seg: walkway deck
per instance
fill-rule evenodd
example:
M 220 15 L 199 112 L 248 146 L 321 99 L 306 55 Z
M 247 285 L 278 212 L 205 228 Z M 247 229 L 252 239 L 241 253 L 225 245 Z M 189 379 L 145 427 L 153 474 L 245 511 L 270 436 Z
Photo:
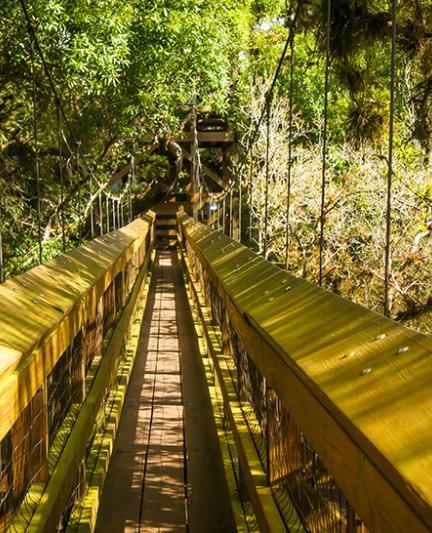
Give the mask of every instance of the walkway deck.
M 98 516 L 97 533 L 132 531 L 161 532 L 229 532 L 234 530 L 223 474 L 223 466 L 218 452 L 216 430 L 212 422 L 210 402 L 180 266 L 175 251 L 158 251 L 152 270 L 152 278 L 136 362 L 128 393 Z

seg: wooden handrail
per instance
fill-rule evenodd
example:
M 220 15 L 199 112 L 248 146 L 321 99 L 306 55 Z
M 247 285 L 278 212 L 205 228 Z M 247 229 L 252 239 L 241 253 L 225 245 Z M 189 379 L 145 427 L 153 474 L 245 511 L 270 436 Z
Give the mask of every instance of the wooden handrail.
M 430 531 L 432 526 L 432 421 L 430 408 L 432 393 L 432 339 L 289 274 L 255 254 L 244 246 L 182 214 L 178 219 L 183 236 L 211 280 L 229 315 L 231 324 L 252 359 L 284 404 L 352 506 L 371 531 Z

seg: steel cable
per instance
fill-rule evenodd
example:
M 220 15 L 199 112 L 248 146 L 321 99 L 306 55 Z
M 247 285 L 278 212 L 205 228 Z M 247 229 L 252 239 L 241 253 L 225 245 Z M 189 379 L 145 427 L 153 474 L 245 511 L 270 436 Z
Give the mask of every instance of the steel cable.
M 39 264 L 43 263 L 42 262 L 43 247 L 42 240 L 41 214 L 41 193 L 40 174 L 39 159 L 38 136 L 37 107 L 37 91 L 34 52 L 34 40 L 31 41 L 31 60 L 32 82 L 32 107 L 33 111 L 32 120 L 33 133 L 34 155 L 34 175 L 36 183 L 37 205 L 37 226 L 38 248 L 38 254 Z
M 384 314 L 388 317 L 390 313 L 389 298 L 389 282 L 391 266 L 391 232 L 392 192 L 393 164 L 394 119 L 395 107 L 396 71 L 396 56 L 397 22 L 397 0 L 392 0 L 392 38 L 391 61 L 390 99 L 389 134 L 388 159 L 387 189 L 386 196 L 386 221 L 385 244 L 385 262 L 384 285 Z
M 320 223 L 319 250 L 319 286 L 322 286 L 323 276 L 324 235 L 325 213 L 327 161 L 328 112 L 329 73 L 330 61 L 330 50 L 331 28 L 331 0 L 327 0 L 326 42 L 325 74 L 324 93 L 324 122 L 323 126 L 322 167 L 321 194 Z
M 295 64 L 294 55 L 294 35 L 293 33 L 290 45 L 290 73 L 289 96 L 289 121 L 288 144 L 288 157 L 287 180 L 286 216 L 286 231 L 285 254 L 285 265 L 287 270 L 289 266 L 289 255 L 290 233 L 290 219 L 291 197 L 292 158 L 293 138 L 293 99 L 294 77 L 294 68 Z

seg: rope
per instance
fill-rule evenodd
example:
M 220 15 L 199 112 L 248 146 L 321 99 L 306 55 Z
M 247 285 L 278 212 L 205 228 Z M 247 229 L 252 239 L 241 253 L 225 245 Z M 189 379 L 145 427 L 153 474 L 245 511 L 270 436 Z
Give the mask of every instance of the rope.
M 326 187 L 327 155 L 328 116 L 328 102 L 329 80 L 330 52 L 331 24 L 331 0 L 327 0 L 327 16 L 326 39 L 326 56 L 325 75 L 324 98 L 324 114 L 323 137 L 322 166 L 321 199 L 320 226 L 319 251 L 319 286 L 322 286 L 323 276 L 324 234 Z
M 289 123 L 288 146 L 288 158 L 287 181 L 286 215 L 286 231 L 285 254 L 285 264 L 287 270 L 289 266 L 289 255 L 290 233 L 290 218 L 291 196 L 291 183 L 292 165 L 293 131 L 293 97 L 294 75 L 294 34 L 290 44 L 290 74 L 289 97 Z
M 267 108 L 266 125 L 266 141 L 265 180 L 265 202 L 264 225 L 264 232 L 263 255 L 265 259 L 267 255 L 268 245 L 268 213 L 269 191 L 270 169 L 270 130 L 271 108 L 270 103 Z
M 43 246 L 42 241 L 41 214 L 41 201 L 40 174 L 39 161 L 38 138 L 37 109 L 37 94 L 36 77 L 34 55 L 34 41 L 31 42 L 31 59 L 32 81 L 32 98 L 33 114 L 32 118 L 33 124 L 33 138 L 35 158 L 34 171 L 34 175 L 36 183 L 37 197 L 37 224 L 38 246 L 38 253 L 39 265 L 42 261 Z
M 386 200 L 386 222 L 385 245 L 385 262 L 384 285 L 384 314 L 389 317 L 389 283 L 391 264 L 391 231 L 392 191 L 393 163 L 394 116 L 395 110 L 396 65 L 396 49 L 397 27 L 397 0 L 392 0 L 392 40 L 391 63 L 390 98 L 389 138 L 388 157 L 387 191 Z

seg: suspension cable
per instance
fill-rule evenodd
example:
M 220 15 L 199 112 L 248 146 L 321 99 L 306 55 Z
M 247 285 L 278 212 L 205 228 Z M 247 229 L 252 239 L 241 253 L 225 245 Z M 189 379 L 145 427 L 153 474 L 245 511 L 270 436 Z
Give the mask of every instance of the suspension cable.
M 251 149 L 257 137 L 261 125 L 266 115 L 267 109 L 271 102 L 273 94 L 289 48 L 290 43 L 292 39 L 303 2 L 303 0 L 298 0 L 297 6 L 295 12 L 294 17 L 290 26 L 288 35 L 276 69 L 265 98 L 264 104 L 255 127 L 246 145 L 246 149 L 242 157 L 238 167 L 238 172 L 241 172 Z
M 95 232 L 94 231 L 94 217 L 93 196 L 93 192 L 92 181 L 90 178 L 89 183 L 89 187 L 90 207 L 90 231 L 91 239 L 94 239 Z
M 109 197 L 107 196 L 105 196 L 106 210 L 106 232 L 109 233 L 110 231 L 110 214 L 109 209 L 110 211 L 110 206 Z
M 61 114 L 64 123 L 76 147 L 76 151 L 80 155 L 82 164 L 84 168 L 90 177 L 90 181 L 95 181 L 99 190 L 105 190 L 109 183 L 99 183 L 94 175 L 93 171 L 88 164 L 85 156 L 81 150 L 79 142 L 71 126 L 64 108 L 63 103 L 51 72 L 41 47 L 33 24 L 26 4 L 26 0 L 20 0 L 20 4 L 27 24 L 27 29 L 35 49 L 40 57 L 43 68 L 52 92 Z
M 253 233 L 253 198 L 254 200 L 253 193 L 253 149 L 251 149 L 250 154 L 250 158 L 249 181 L 249 240 L 248 244 L 250 247 L 252 243 Z
M 290 45 L 290 72 L 289 95 L 289 121 L 288 144 L 288 157 L 287 180 L 286 214 L 286 231 L 285 254 L 285 265 L 287 270 L 289 266 L 289 255 L 290 233 L 290 219 L 291 197 L 292 158 L 293 140 L 293 99 L 294 77 L 294 68 L 295 64 L 294 53 L 294 33 L 293 33 Z
M 322 169 L 321 192 L 320 226 L 319 249 L 319 286 L 322 286 L 323 276 L 324 233 L 325 215 L 326 185 L 327 161 L 327 147 L 328 125 L 328 100 L 329 84 L 330 50 L 331 28 L 331 16 L 332 0 L 327 0 L 327 13 L 326 36 L 326 48 L 325 71 L 324 98 L 324 116 L 323 135 L 322 158 Z
M 230 189 L 229 196 L 230 207 L 229 208 L 229 238 L 233 238 L 234 221 L 233 220 L 233 184 Z
M 63 153 L 62 134 L 61 115 L 58 104 L 56 101 L 56 116 L 57 122 L 58 144 L 58 167 L 60 182 L 60 201 L 61 219 L 62 241 L 62 250 L 64 254 L 66 250 L 66 241 L 65 220 L 64 197 L 64 185 L 63 162 Z
M 78 224 L 79 232 L 78 230 L 79 238 L 82 239 L 83 235 L 83 218 L 82 213 L 83 215 L 82 202 L 82 197 L 80 188 L 79 187 L 77 192 L 78 206 Z M 76 157 L 76 166 L 77 172 L 79 175 L 79 155 L 78 144 L 76 147 L 75 159 Z
M 33 113 L 32 117 L 33 127 L 33 139 L 35 159 L 34 162 L 34 175 L 36 183 L 37 205 L 37 224 L 38 246 L 38 254 L 39 264 L 42 264 L 42 257 L 43 249 L 42 238 L 41 215 L 41 197 L 40 176 L 39 159 L 38 136 L 37 109 L 37 94 L 36 77 L 34 53 L 34 40 L 31 43 L 31 59 L 32 81 L 32 101 Z
M 129 182 L 129 193 L 128 197 L 129 209 L 129 223 L 131 223 L 133 219 L 133 204 L 132 197 L 133 187 L 135 180 L 135 156 L 133 155 L 131 159 L 131 176 Z
M 104 227 L 103 222 L 104 218 L 103 209 L 103 202 L 102 193 L 99 189 L 98 195 L 99 215 L 99 234 L 102 235 L 104 234 Z
M 239 236 L 238 240 L 240 244 L 242 241 L 242 205 L 243 201 L 242 188 L 243 186 L 242 173 L 238 173 L 238 226 Z
M 264 232 L 263 255 L 265 259 L 267 257 L 268 245 L 268 214 L 269 192 L 270 170 L 270 130 L 271 108 L 271 103 L 267 106 L 266 121 L 266 148 L 265 171 L 265 202 L 264 225 Z
M 1 199 L 0 197 L 0 284 L 4 283 L 5 279 L 4 266 L 3 243 L 3 215 Z
M 389 135 L 388 158 L 387 190 L 386 197 L 386 222 L 385 245 L 385 263 L 384 286 L 384 314 L 388 317 L 390 312 L 389 299 L 389 282 L 391 266 L 391 239 L 392 189 L 393 167 L 393 152 L 394 130 L 395 100 L 396 78 L 396 56 L 397 22 L 397 0 L 392 0 L 392 39 L 391 62 L 390 99 Z
M 223 199 L 222 219 L 222 230 L 225 235 L 226 233 L 226 196 L 224 196 Z

